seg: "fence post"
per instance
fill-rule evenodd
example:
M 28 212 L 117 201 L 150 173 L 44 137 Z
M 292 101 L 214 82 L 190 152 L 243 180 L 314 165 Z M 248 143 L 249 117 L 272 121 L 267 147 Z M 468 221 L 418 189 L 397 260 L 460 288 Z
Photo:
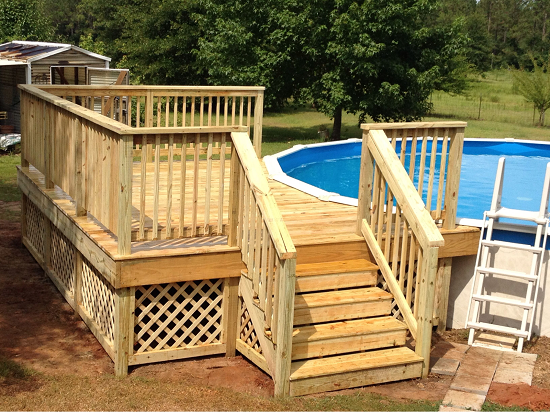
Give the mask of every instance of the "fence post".
M 359 187 L 358 198 L 356 233 L 358 236 L 362 236 L 362 223 L 363 219 L 367 219 L 367 221 L 370 225 L 370 210 L 372 198 L 373 176 L 374 160 L 368 148 L 369 131 L 364 129 L 362 140 Z
M 75 140 L 75 202 L 76 216 L 84 216 L 88 213 L 84 206 L 85 204 L 85 194 L 86 192 L 84 174 L 83 170 L 85 166 L 84 151 L 86 135 L 84 129 L 86 128 L 80 118 L 76 117 L 73 121 L 73 128 L 72 132 Z
M 420 277 L 418 295 L 417 320 L 418 324 L 415 353 L 424 358 L 423 363 L 422 377 L 427 377 L 429 370 L 431 343 L 433 320 L 434 297 L 438 258 L 438 247 L 427 247 L 422 255 L 422 261 L 418 263 L 421 265 L 421 272 L 416 274 Z
M 278 314 L 278 319 L 274 319 L 277 324 L 278 334 L 276 348 L 276 355 L 274 376 L 275 386 L 274 392 L 275 396 L 288 396 L 290 393 L 290 375 L 292 344 L 294 305 L 296 273 L 296 258 L 293 259 L 281 260 L 280 281 L 279 287 Z
M 462 155 L 464 135 L 464 128 L 457 128 L 454 134 L 450 136 L 450 144 L 448 157 L 449 159 L 447 173 L 444 207 L 446 215 L 443 224 L 444 229 L 452 230 L 455 229 L 458 198 Z
M 254 125 L 253 144 L 258 158 L 261 158 L 262 140 L 262 131 L 263 113 L 263 109 L 264 91 L 258 91 L 255 102 L 254 115 Z
M 60 113 L 59 109 L 52 105 L 51 107 L 52 111 L 50 113 L 47 109 L 47 102 L 43 100 L 41 101 L 42 115 L 42 133 L 44 144 L 44 156 L 45 168 L 44 172 L 45 178 L 45 184 L 47 189 L 55 188 L 52 180 L 53 168 L 52 153 L 53 155 L 52 144 L 55 138 L 53 131 L 55 130 L 55 134 L 61 133 L 60 117 Z
M 118 244 L 118 254 L 123 255 L 127 255 L 131 254 L 131 233 L 132 211 L 132 174 L 133 152 L 133 135 L 123 135 L 118 138 L 119 152 L 119 185 L 118 208 L 118 224 L 117 228 Z
M 132 297 L 131 292 L 133 288 L 122 288 L 116 290 L 114 298 L 115 309 L 114 342 L 114 351 L 115 375 L 118 377 L 126 376 L 128 372 L 128 366 L 130 347 L 130 340 L 133 340 L 133 333 L 129 333 L 133 324 L 132 314 L 133 308 L 131 307 Z

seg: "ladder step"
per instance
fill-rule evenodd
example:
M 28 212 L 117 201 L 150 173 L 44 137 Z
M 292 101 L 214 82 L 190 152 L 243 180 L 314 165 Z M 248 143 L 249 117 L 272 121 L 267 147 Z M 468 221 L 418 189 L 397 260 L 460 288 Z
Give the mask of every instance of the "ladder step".
M 534 304 L 522 302 L 518 300 L 502 298 L 502 297 L 483 295 L 474 294 L 472 297 L 473 300 L 489 302 L 504 304 L 512 306 L 520 307 L 526 309 L 531 309 Z
M 533 253 L 541 253 L 543 248 L 517 243 L 508 242 L 502 241 L 488 240 L 484 240 L 480 242 L 483 246 L 494 247 L 501 247 L 529 251 Z
M 495 211 L 487 211 L 487 217 L 492 218 L 508 218 L 527 221 L 531 221 L 540 224 L 546 224 L 546 218 L 540 218 L 538 211 L 530 211 L 514 209 L 502 207 Z
M 529 274 L 522 272 L 518 272 L 509 270 L 493 268 L 481 267 L 481 266 L 476 268 L 477 273 L 492 274 L 518 278 L 525 279 L 532 281 L 537 281 L 537 276 Z
M 497 332 L 509 334 L 520 337 L 527 338 L 528 336 L 528 332 L 519 330 L 515 328 L 508 327 L 491 324 L 480 322 L 467 322 L 467 328 L 480 329 Z

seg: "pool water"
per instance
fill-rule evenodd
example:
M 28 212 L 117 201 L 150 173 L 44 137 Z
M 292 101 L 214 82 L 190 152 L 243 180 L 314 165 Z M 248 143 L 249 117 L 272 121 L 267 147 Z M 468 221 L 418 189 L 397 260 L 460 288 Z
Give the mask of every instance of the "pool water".
M 467 139 L 464 143 L 457 214 L 457 218 L 482 219 L 484 211 L 490 208 L 495 177 L 499 158 L 505 155 L 506 161 L 502 205 L 509 208 L 535 211 L 539 209 L 546 165 L 550 160 L 550 145 L 534 142 Z M 361 142 L 337 145 L 309 147 L 279 158 L 279 163 L 282 169 L 287 175 L 327 191 L 356 199 L 358 192 Z M 420 157 L 420 143 L 418 148 L 414 182 L 416 187 L 418 182 Z M 437 170 L 434 179 L 434 194 L 437 187 L 439 175 L 440 155 L 436 159 Z M 429 176 L 424 172 L 424 200 L 426 196 Z M 431 142 L 428 142 L 426 165 L 430 163 Z M 436 208 L 437 199 L 433 199 L 431 206 L 432 210 Z M 409 165 L 410 154 L 407 154 L 405 165 Z M 395 151 L 400 152 L 400 141 Z

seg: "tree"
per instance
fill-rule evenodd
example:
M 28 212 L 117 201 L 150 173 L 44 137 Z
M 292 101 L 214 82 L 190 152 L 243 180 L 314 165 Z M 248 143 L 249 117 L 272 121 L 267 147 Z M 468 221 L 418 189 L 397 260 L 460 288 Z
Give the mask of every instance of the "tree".
M 3 43 L 9 41 L 18 40 L 48 41 L 52 40 L 54 33 L 50 22 L 45 13 L 43 0 L 0 0 L 0 42 Z
M 534 67 L 533 72 L 528 72 L 524 70 L 514 70 L 513 73 L 514 85 L 518 91 L 528 102 L 532 102 L 538 111 L 539 113 L 539 118 L 538 125 L 543 127 L 545 118 L 545 113 L 550 107 L 550 74 L 549 70 L 550 55 L 549 58 L 539 66 L 536 60 L 532 57 L 532 62 Z
M 454 27 L 427 27 L 425 22 L 436 10 L 436 2 L 432 0 L 367 0 L 359 3 L 351 0 L 316 0 L 308 1 L 290 0 L 240 1 L 208 0 L 206 4 L 205 37 L 200 42 L 199 59 L 207 69 L 212 82 L 230 84 L 261 84 L 266 86 L 266 103 L 273 106 L 282 105 L 290 98 L 312 101 L 318 109 L 334 119 L 332 138 L 339 139 L 342 111 L 358 113 L 361 121 L 368 115 L 375 120 L 415 120 L 424 115 L 430 107 L 428 97 L 434 88 L 460 90 L 464 83 L 459 80 L 465 64 L 458 58 L 462 50 L 463 39 Z

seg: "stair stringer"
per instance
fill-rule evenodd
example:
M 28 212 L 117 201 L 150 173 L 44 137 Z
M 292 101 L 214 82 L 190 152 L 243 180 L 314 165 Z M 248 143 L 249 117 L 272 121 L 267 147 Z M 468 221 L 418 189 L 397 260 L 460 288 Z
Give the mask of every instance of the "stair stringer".
M 271 376 L 275 380 L 274 374 L 275 366 L 275 346 L 269 338 L 264 333 L 264 312 L 254 303 L 252 281 L 245 276 L 241 276 L 239 284 L 239 294 L 242 298 L 248 311 L 262 350 L 261 354 L 250 356 L 249 351 L 240 350 L 241 354 L 254 363 L 257 364 L 257 356 L 263 356 L 267 365 L 267 370 L 260 365 L 257 365 Z

